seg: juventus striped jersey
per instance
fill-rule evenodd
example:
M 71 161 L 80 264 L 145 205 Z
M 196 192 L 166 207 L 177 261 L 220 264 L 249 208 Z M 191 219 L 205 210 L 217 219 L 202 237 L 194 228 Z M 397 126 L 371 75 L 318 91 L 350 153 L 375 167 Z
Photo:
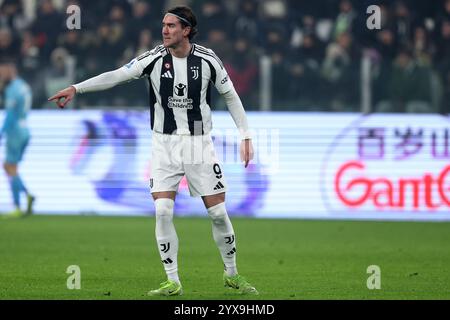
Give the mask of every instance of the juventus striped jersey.
M 250 138 L 246 116 L 242 104 L 226 71 L 221 61 L 212 50 L 193 43 L 189 54 L 186 58 L 178 58 L 170 54 L 169 50 L 160 45 L 134 59 L 121 68 L 87 80 L 74 86 L 79 93 L 107 89 L 117 84 L 140 78 L 147 78 L 150 84 L 150 96 L 151 128 L 156 132 L 167 134 L 176 134 L 199 135 L 208 133 L 212 130 L 210 100 L 211 83 L 215 86 L 219 93 L 224 96 L 229 110 L 243 138 Z

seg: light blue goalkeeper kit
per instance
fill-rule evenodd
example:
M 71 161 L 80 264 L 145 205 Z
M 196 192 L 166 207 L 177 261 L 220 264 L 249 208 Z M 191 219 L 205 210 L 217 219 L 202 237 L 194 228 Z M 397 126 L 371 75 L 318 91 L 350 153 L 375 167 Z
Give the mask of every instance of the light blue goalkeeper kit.
M 6 113 L 3 126 L 1 130 L 1 136 L 6 136 L 6 157 L 4 162 L 8 164 L 17 164 L 21 161 L 26 148 L 30 139 L 30 132 L 27 123 L 27 116 L 31 106 L 32 94 L 31 90 L 27 83 L 22 78 L 16 78 L 9 82 L 4 90 L 3 99 L 4 108 Z M 28 193 L 19 175 L 10 177 L 10 183 L 13 195 L 15 205 L 19 208 L 20 200 L 20 192 Z

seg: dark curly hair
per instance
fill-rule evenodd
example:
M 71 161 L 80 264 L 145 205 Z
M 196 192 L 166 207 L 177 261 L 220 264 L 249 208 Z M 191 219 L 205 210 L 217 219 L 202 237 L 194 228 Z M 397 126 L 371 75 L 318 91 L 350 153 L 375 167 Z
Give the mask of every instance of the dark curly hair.
M 189 37 L 190 42 L 198 32 L 197 25 L 197 20 L 191 8 L 187 6 L 177 6 L 168 10 L 167 13 L 171 13 L 179 17 L 179 20 L 183 27 L 191 27 L 191 30 L 188 37 Z

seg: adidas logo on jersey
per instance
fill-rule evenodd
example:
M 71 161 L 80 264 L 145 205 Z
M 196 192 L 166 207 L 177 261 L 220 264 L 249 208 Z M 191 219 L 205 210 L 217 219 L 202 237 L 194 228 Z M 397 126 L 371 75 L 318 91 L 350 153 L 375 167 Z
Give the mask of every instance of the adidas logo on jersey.
M 219 181 L 215 187 L 214 186 L 214 190 L 219 190 L 224 188 L 224 185 Z
M 171 74 L 170 70 L 166 71 L 162 76 L 164 78 L 173 78 L 172 74 Z

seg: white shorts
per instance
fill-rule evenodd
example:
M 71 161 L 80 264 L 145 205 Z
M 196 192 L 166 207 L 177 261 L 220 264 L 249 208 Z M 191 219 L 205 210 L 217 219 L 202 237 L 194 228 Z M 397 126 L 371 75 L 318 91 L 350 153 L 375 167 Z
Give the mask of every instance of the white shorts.
M 221 193 L 226 191 L 227 187 L 223 172 L 216 155 L 212 139 L 209 134 L 197 136 L 185 135 L 173 135 L 157 133 L 153 131 L 152 136 L 152 154 L 150 176 L 150 184 L 151 192 L 176 191 L 183 176 L 186 176 L 190 193 L 192 197 L 211 195 Z

